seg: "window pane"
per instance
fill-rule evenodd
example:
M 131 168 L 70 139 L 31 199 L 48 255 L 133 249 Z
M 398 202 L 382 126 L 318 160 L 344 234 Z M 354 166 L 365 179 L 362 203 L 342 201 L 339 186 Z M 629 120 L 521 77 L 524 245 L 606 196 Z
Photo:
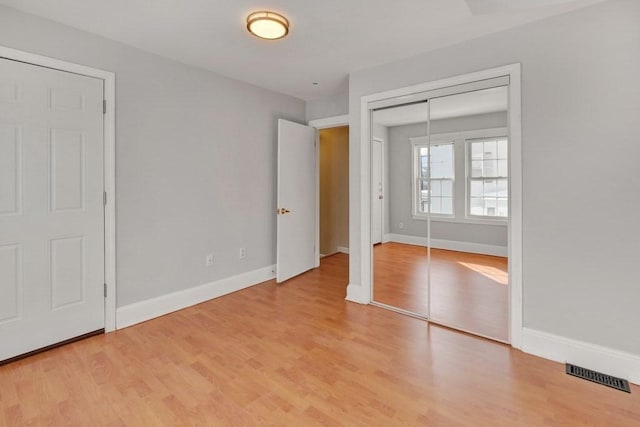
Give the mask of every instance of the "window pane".
M 432 198 L 432 203 L 431 212 L 434 213 L 439 214 L 437 213 L 442 213 L 441 204 L 441 199 L 437 197 L 433 197 L 435 198 Z
M 453 198 L 451 197 L 444 197 L 440 200 L 442 200 L 442 210 L 444 214 L 453 214 Z
M 432 190 L 432 196 L 434 197 L 438 197 L 442 195 L 441 186 L 441 182 L 436 180 L 432 180 L 431 182 Z
M 484 204 L 484 200 L 485 199 L 472 197 L 470 201 L 470 211 L 471 215 L 484 215 L 484 211 L 483 208 Z
M 474 160 L 472 162 L 472 167 L 471 176 L 475 178 L 476 177 L 482 177 L 483 166 L 483 162 Z
M 442 188 L 442 195 L 445 197 L 453 197 L 453 181 L 447 180 L 441 182 Z
M 502 139 L 498 141 L 498 158 L 501 159 L 506 159 L 508 158 L 507 147 L 507 141 L 506 139 Z
M 497 160 L 485 160 L 484 163 L 484 167 L 483 176 L 488 177 L 492 177 L 497 176 Z
M 482 197 L 484 193 L 483 186 L 483 181 L 479 180 L 472 180 L 470 183 L 470 193 L 472 198 L 478 197 Z
M 438 179 L 443 177 L 442 163 L 432 162 L 431 167 L 431 178 Z
M 470 215 L 508 217 L 508 171 L 508 141 L 506 137 L 492 139 L 476 140 L 470 140 L 469 177 L 468 198 Z
M 500 216 L 504 217 L 508 217 L 508 200 L 504 199 L 500 199 L 499 201 L 498 199 L 498 204 L 497 215 Z
M 493 140 L 495 141 L 485 141 L 484 144 L 484 158 L 485 160 L 490 159 L 497 159 L 498 157 L 497 146 L 497 141 Z
M 496 197 L 497 195 L 497 184 L 495 180 L 484 180 L 484 189 L 483 194 L 485 198 L 488 197 Z
M 427 191 L 428 189 L 428 179 L 424 178 L 421 178 L 419 182 L 419 190 L 422 191 Z
M 454 174 L 453 167 L 453 144 L 443 144 L 441 145 L 433 145 L 431 148 L 431 165 L 432 169 L 431 173 L 431 177 L 436 179 L 443 178 L 452 178 Z
M 420 207 L 419 211 L 422 213 L 427 213 L 428 211 L 428 201 L 424 198 L 422 198 L 420 203 Z
M 497 181 L 497 187 L 496 192 L 497 190 L 497 196 L 501 198 L 508 198 L 508 180 L 504 179 L 502 179 Z
M 508 176 L 508 162 L 505 158 L 504 160 L 498 160 L 498 172 L 497 176 L 505 177 Z
M 471 145 L 471 156 L 472 160 L 482 160 L 483 158 L 483 143 L 481 142 L 472 142 Z

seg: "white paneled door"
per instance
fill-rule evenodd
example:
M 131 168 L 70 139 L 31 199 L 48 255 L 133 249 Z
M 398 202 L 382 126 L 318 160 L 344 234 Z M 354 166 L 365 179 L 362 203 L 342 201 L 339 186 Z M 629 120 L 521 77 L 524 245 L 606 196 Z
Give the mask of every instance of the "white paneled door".
M 315 267 L 315 249 L 317 202 L 316 191 L 316 130 L 310 127 L 280 119 L 278 125 L 277 205 L 277 282 L 280 283 Z
M 104 328 L 104 222 L 103 181 L 103 80 L 0 58 L 0 361 L 4 360 Z

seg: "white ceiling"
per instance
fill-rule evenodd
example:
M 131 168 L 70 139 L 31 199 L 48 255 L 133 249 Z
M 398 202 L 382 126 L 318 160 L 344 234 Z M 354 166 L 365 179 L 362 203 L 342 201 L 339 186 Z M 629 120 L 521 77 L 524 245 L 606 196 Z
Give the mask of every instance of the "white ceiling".
M 307 100 L 334 94 L 345 84 L 349 72 L 393 61 L 586 6 L 603 0 L 279 0 L 0 0 L 2 4 L 131 45 L 140 49 L 213 71 L 223 75 Z M 251 12 L 266 9 L 281 12 L 290 19 L 291 27 L 289 36 L 279 41 L 263 41 L 252 36 L 245 30 L 245 18 Z
M 498 87 L 431 99 L 430 112 L 426 103 L 422 103 L 402 106 L 375 111 L 373 117 L 374 123 L 389 127 L 425 122 L 430 115 L 431 120 L 435 120 L 460 117 L 498 112 L 507 110 L 508 94 L 507 87 Z

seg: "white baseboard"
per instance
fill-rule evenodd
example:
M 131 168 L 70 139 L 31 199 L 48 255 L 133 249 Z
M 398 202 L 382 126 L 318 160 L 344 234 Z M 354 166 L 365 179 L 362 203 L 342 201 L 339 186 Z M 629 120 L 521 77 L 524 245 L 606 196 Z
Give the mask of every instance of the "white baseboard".
M 508 248 L 504 246 L 491 245 L 467 242 L 438 239 L 431 239 L 431 248 L 443 249 L 463 252 L 506 257 L 508 254 Z M 398 234 L 392 233 L 384 236 L 389 238 L 389 241 L 399 243 L 421 246 L 427 247 L 427 237 Z
M 337 248 L 338 252 L 346 254 L 349 254 L 349 248 L 347 247 L 342 247 L 338 246 Z
M 640 384 L 640 356 L 592 344 L 563 337 L 532 329 L 522 328 L 522 351 L 531 354 L 558 362 L 568 363 L 625 379 L 634 384 Z
M 116 314 L 116 328 L 120 329 L 164 315 L 194 305 L 255 285 L 275 278 L 275 265 L 262 268 L 195 287 L 164 295 L 118 308 Z
M 345 299 L 348 301 L 357 303 L 362 304 L 370 304 L 370 297 L 363 295 L 363 290 L 361 286 L 350 283 L 347 287 L 347 295 Z
M 384 233 L 382 239 L 382 243 L 386 243 L 391 242 L 391 234 L 387 233 Z

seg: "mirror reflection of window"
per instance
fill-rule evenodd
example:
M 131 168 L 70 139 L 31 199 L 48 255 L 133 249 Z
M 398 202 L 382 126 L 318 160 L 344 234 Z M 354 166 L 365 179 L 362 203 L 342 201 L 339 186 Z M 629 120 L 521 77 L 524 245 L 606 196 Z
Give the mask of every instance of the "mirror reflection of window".
M 470 155 L 469 188 L 469 216 L 508 218 L 508 142 L 506 137 L 499 138 L 477 139 L 467 140 Z

